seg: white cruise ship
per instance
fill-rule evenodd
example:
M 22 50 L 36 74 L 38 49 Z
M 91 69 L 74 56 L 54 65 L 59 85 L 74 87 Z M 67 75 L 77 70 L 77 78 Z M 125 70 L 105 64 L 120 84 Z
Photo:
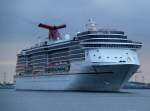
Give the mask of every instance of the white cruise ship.
M 16 90 L 63 90 L 96 91 L 120 91 L 120 89 L 130 78 L 138 69 L 140 65 L 137 53 L 138 49 L 140 49 L 143 43 L 129 40 L 127 38 L 123 31 L 103 29 L 97 29 L 94 21 L 90 20 L 88 24 L 86 24 L 87 30 L 83 32 L 77 33 L 76 37 L 72 37 L 67 36 L 62 38 L 58 30 L 62 28 L 66 27 L 66 25 L 56 26 L 51 26 L 44 24 L 40 24 L 38 26 L 49 30 L 49 40 L 44 41 L 37 45 L 30 47 L 32 48 L 22 50 L 17 56 L 16 74 L 15 78 L 16 82 Z

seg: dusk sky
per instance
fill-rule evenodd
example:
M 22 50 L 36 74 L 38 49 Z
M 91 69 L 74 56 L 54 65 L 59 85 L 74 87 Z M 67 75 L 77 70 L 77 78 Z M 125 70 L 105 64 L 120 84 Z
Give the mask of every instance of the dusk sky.
M 47 31 L 37 27 L 38 24 L 41 23 L 53 24 L 58 25 L 63 23 L 67 24 L 67 28 L 63 29 L 64 33 L 71 34 L 69 35 L 74 36 L 77 32 L 85 30 L 85 25 L 89 18 L 93 18 L 93 20 L 97 23 L 99 28 L 111 28 L 125 31 L 125 32 L 129 39 L 143 42 L 143 46 L 141 50 L 139 50 L 139 56 L 141 64 L 141 73 L 137 73 L 137 79 L 142 82 L 142 77 L 144 76 L 146 82 L 150 82 L 150 48 L 150 1 L 148 0 L 0 0 L 0 79 L 2 82 L 4 71 L 7 75 L 7 81 L 12 81 L 15 73 L 16 58 L 16 54 L 22 49 L 29 47 L 33 45 L 37 42 L 39 37 L 43 37 L 43 40 L 47 35 Z

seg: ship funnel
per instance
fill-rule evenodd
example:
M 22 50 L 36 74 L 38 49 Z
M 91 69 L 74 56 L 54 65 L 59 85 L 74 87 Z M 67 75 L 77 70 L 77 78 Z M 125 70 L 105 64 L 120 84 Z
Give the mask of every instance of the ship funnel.
M 88 23 L 86 25 L 86 29 L 89 31 L 97 31 L 96 24 L 97 23 L 90 18 L 88 21 Z
M 61 38 L 60 34 L 58 30 L 62 28 L 65 28 L 67 26 L 65 24 L 57 26 L 52 26 L 45 24 L 41 24 L 41 22 L 38 26 L 42 28 L 48 29 L 49 31 L 49 37 L 48 35 L 50 41 L 51 40 L 55 40 L 53 41 L 57 40 L 61 39 Z

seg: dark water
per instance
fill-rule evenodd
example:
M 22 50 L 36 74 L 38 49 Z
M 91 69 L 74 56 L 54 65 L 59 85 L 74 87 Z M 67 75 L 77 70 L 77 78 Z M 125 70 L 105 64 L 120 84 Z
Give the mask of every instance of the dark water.
M 150 111 L 150 90 L 123 90 L 123 93 L 108 93 L 88 92 L 58 92 L 50 91 L 46 92 L 38 91 L 16 91 L 13 89 L 0 89 L 0 111 Z

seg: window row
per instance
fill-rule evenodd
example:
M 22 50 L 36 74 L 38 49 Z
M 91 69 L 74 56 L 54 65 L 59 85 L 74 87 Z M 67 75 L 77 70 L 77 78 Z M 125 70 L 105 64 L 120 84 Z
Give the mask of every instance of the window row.
M 117 48 L 140 48 L 142 46 L 140 45 L 131 45 L 127 44 L 129 45 L 125 44 L 85 44 L 82 46 L 87 47 L 104 47 Z

